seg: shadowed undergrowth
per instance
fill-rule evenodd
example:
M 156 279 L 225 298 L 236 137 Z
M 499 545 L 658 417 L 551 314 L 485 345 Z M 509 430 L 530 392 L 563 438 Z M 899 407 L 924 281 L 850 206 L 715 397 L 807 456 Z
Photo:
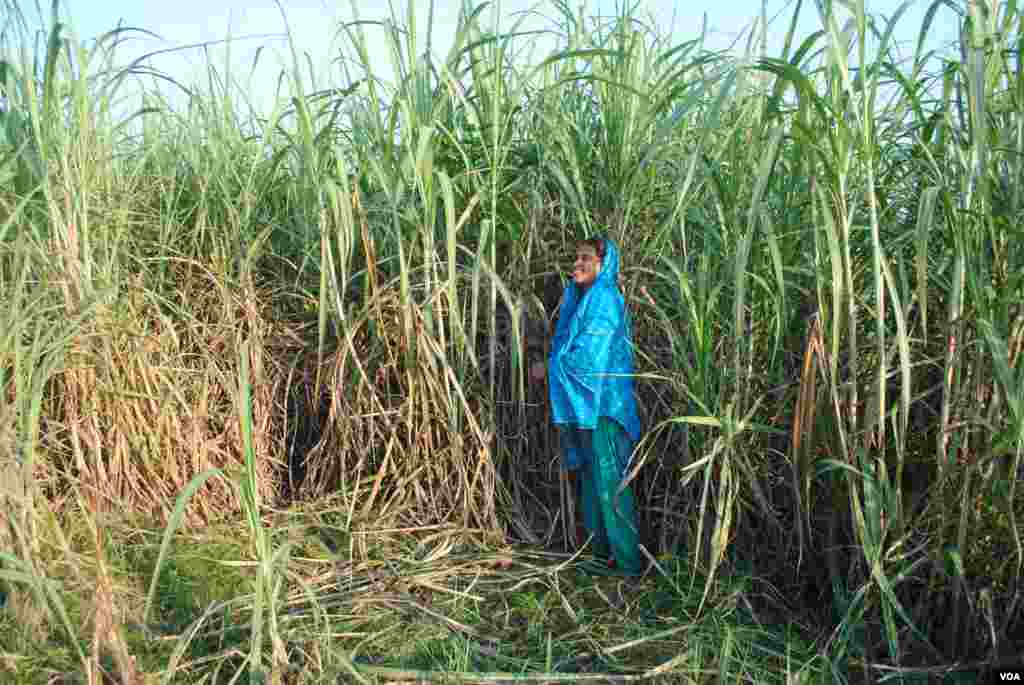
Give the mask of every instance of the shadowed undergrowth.
M 469 543 L 461 531 L 449 527 L 388 533 L 385 520 L 343 528 L 344 508 L 326 501 L 312 507 L 271 514 L 277 536 L 293 545 L 290 575 L 280 596 L 279 630 L 289 657 L 280 672 L 314 679 L 335 676 L 353 677 L 353 666 L 366 677 L 396 680 L 449 671 L 469 680 L 547 673 L 549 678 L 598 675 L 632 677 L 671 670 L 681 682 L 716 682 L 722 677 L 753 678 L 759 682 L 797 682 L 826 668 L 816 657 L 807 627 L 792 623 L 768 603 L 755 600 L 746 579 L 725 579 L 702 610 L 693 587 L 704 581 L 691 575 L 684 560 L 663 557 L 644 579 L 627 579 L 606 573 L 589 558 Z M 108 569 L 125 641 L 142 673 L 166 673 L 172 683 L 227 682 L 236 671 L 252 637 L 253 560 L 232 529 L 217 526 L 175 536 L 169 557 L 159 572 L 156 604 L 148 622 L 143 621 L 146 585 L 154 572 L 161 534 L 120 524 L 107 526 Z M 76 659 L 64 636 L 52 632 L 30 642 L 9 617 L 0 627 L 7 653 L 6 674 L 18 683 L 47 683 L 76 671 Z M 94 609 L 88 544 L 75 559 L 76 573 L 59 578 L 70 620 L 86 634 Z

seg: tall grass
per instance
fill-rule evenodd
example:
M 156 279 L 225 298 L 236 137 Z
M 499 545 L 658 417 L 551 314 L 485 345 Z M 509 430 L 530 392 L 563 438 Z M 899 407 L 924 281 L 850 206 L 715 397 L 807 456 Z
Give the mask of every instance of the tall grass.
M 212 68 L 179 110 L 153 91 L 130 122 L 113 118 L 119 87 L 154 76 L 142 60 L 122 69 L 114 56 L 127 28 L 83 44 L 61 21 L 57 4 L 36 40 L 15 4 L 0 55 L 0 87 L 8 107 L 0 116 L 0 300 L 7 306 L 0 346 L 0 432 L 11 546 L 2 572 L 9 583 L 25 585 L 69 635 L 76 629 L 54 597 L 31 525 L 83 510 L 96 532 L 96 576 L 109 580 L 96 523 L 124 508 L 166 526 L 141 617 L 146 624 L 179 527 L 243 515 L 250 545 L 239 565 L 253 567 L 248 674 L 283 679 L 290 659 L 283 606 L 312 587 L 296 581 L 292 539 L 269 521 L 285 487 L 297 497 L 340 496 L 347 556 L 367 560 L 374 552 L 356 522 L 376 519 L 378 530 L 432 530 L 464 541 L 551 543 L 569 533 L 543 388 L 527 382 L 524 369 L 540 357 L 574 239 L 601 231 L 624 249 L 623 288 L 633 316 L 645 437 L 631 463 L 648 553 L 677 552 L 701 573 L 696 615 L 720 605 L 726 576 L 753 575 L 763 605 L 815 621 L 835 679 L 909 674 L 915 666 L 1013 655 L 1022 564 L 1021 507 L 1020 259 L 1013 232 L 1020 215 L 1021 128 L 1020 17 L 1016 5 L 973 2 L 931 5 L 911 63 L 901 65 L 891 42 L 906 6 L 890 17 L 871 16 L 864 2 L 795 4 L 779 56 L 767 55 L 764 7 L 741 56 L 709 53 L 700 35 L 675 45 L 626 7 L 599 21 L 558 2 L 548 24 L 559 45 L 534 65 L 514 57 L 533 35 L 482 6 L 464 5 L 450 52 L 440 57 L 418 39 L 423 14 L 411 3 L 379 21 L 339 25 L 341 83 L 305 70 L 295 35 L 277 106 L 264 121 L 251 116 L 237 82 Z M 930 26 L 957 20 L 963 29 L 957 57 L 927 51 Z M 370 41 L 387 46 L 391 79 L 370 61 Z M 798 18 L 814 11 L 821 30 L 797 37 Z M 212 612 L 179 644 L 183 656 Z M 341 653 L 343 672 L 361 672 Z

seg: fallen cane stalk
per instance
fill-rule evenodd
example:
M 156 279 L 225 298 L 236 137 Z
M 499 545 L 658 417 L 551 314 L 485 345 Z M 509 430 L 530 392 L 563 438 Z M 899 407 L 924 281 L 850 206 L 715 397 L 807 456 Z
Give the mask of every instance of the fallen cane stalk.
M 633 648 L 652 641 L 661 640 L 678 633 L 692 629 L 693 625 L 683 625 L 640 638 L 614 646 L 604 651 L 608 654 L 613 654 Z
M 484 672 L 480 673 L 470 672 L 411 670 L 404 669 L 361 665 L 358 664 L 354 667 L 364 674 L 395 681 L 423 681 L 436 682 L 441 681 L 467 683 L 538 682 L 573 682 L 600 681 L 609 683 L 622 682 L 634 682 L 646 678 L 643 674 L 629 675 L 599 674 L 527 673 Z

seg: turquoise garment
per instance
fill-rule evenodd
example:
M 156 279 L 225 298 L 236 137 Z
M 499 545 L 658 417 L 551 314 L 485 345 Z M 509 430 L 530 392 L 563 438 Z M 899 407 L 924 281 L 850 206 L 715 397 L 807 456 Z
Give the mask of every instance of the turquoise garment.
M 619 254 L 614 242 L 605 238 L 605 253 L 600 274 L 594 283 L 581 295 L 579 288 L 571 281 L 564 291 L 549 361 L 549 390 L 554 423 L 562 430 L 566 468 L 577 468 L 582 464 L 581 449 L 572 429 L 595 430 L 600 416 L 615 420 L 635 443 L 640 438 L 640 423 L 633 391 L 633 358 L 630 325 L 624 300 L 617 286 L 619 270 Z
M 619 424 L 603 416 L 592 434 L 591 447 L 583 452 L 584 456 L 581 474 L 581 506 L 584 525 L 592 536 L 591 547 L 598 556 L 612 556 L 619 570 L 630 575 L 640 575 L 644 569 L 639 549 L 639 535 L 636 519 L 635 503 L 631 486 L 622 487 L 622 477 L 633 447 L 632 441 Z
M 642 572 L 634 497 L 630 486 L 621 486 L 634 446 L 640 435 L 640 423 L 633 391 L 632 375 L 634 371 L 630 325 L 623 297 L 618 289 L 619 253 L 613 242 L 606 239 L 601 271 L 592 286 L 582 293 L 573 282 L 564 291 L 549 362 L 549 390 L 554 423 L 558 426 L 562 444 L 563 466 L 568 469 L 581 469 L 580 494 L 584 526 L 593 535 L 592 546 L 596 553 L 613 557 L 619 569 L 632 575 Z

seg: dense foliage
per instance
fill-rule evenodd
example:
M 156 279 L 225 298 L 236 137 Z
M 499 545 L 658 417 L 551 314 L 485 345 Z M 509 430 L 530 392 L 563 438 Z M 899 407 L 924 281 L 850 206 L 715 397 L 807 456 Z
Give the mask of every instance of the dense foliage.
M 555 2 L 559 49 L 535 65 L 514 58 L 526 36 L 500 18 L 487 28 L 483 6 L 465 6 L 452 51 L 440 59 L 415 42 L 415 10 L 380 25 L 342 25 L 346 55 L 357 65 L 349 81 L 316 91 L 298 53 L 269 119 L 247 114 L 240 88 L 211 68 L 208 84 L 189 85 L 186 110 L 174 110 L 154 89 L 131 119 L 116 119 L 123 84 L 157 78 L 144 60 L 122 68 L 114 57 L 127 28 L 83 44 L 58 18 L 36 42 L 9 0 L 0 82 L 0 437 L 0 465 L 38 495 L 19 501 L 10 562 L 45 576 L 46 563 L 31 532 L 41 511 L 128 511 L 177 524 L 176 497 L 196 524 L 243 510 L 254 532 L 267 503 L 337 493 L 349 511 L 400 526 L 455 525 L 469 538 L 551 544 L 562 535 L 562 500 L 544 389 L 529 384 L 523 368 L 539 357 L 575 239 L 603 231 L 623 246 L 623 287 L 632 311 L 646 436 L 633 461 L 647 549 L 680 554 L 703 573 L 706 599 L 724 572 L 752 575 L 766 605 L 805 615 L 821 629 L 834 671 L 977 661 L 1020 653 L 1024 419 L 1021 241 L 1024 85 L 1018 6 L 979 0 L 932 4 L 910 63 L 895 59 L 891 34 L 901 18 L 869 16 L 863 0 L 795 6 L 781 55 L 757 48 L 764 23 L 755 26 L 745 57 L 708 52 L 700 38 L 673 45 L 628 10 L 600 21 Z M 931 21 L 960 21 L 962 40 L 951 58 L 924 50 Z M 385 40 L 397 79 L 384 80 L 369 58 L 368 41 Z M 281 567 L 267 563 L 259 581 L 271 616 Z M 817 12 L 822 29 L 796 43 L 795 22 L 802 12 Z M 267 536 L 253 532 L 258 558 L 284 563 Z

